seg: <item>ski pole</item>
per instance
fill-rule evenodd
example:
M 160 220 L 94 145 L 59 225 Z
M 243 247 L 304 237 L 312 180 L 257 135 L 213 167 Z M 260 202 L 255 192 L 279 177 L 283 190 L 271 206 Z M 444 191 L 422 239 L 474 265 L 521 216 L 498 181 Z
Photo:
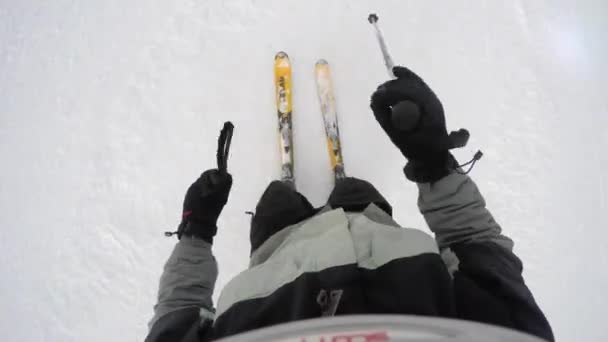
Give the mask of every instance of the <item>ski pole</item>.
M 388 48 L 384 39 L 382 32 L 379 27 L 378 23 L 379 17 L 373 13 L 368 16 L 368 21 L 373 25 L 377 40 L 378 40 L 383 57 L 386 68 L 390 78 L 394 79 L 395 77 L 392 70 L 394 66 L 394 63 L 388 51 Z
M 393 105 L 391 109 L 392 113 L 391 118 L 394 125 L 402 131 L 412 131 L 417 127 L 421 114 L 418 106 L 414 101 L 405 100 Z M 373 26 L 380 48 L 389 77 L 392 79 L 396 78 L 393 72 L 393 68 L 395 65 L 388 51 L 388 48 L 378 24 L 379 17 L 373 13 L 368 16 L 368 21 Z

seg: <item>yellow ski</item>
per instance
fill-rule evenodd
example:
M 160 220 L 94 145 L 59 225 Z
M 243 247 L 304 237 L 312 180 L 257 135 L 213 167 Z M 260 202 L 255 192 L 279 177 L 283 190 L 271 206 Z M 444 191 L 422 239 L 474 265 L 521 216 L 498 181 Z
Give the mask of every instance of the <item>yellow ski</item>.
M 295 188 L 293 149 L 292 126 L 292 90 L 291 65 L 287 54 L 281 51 L 275 55 L 274 66 L 274 77 L 276 93 L 276 103 L 278 118 L 279 142 L 281 157 L 281 180 L 290 183 Z

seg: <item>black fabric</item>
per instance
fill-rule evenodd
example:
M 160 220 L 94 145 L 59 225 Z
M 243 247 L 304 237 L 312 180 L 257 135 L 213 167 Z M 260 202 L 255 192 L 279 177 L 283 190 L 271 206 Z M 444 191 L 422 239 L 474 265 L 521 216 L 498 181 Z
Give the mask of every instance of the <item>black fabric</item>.
M 314 215 L 317 211 L 303 195 L 298 192 L 289 184 L 279 181 L 273 181 L 269 185 L 261 197 L 256 207 L 256 211 L 251 222 L 250 236 L 251 250 L 252 253 L 270 237 L 287 226 L 295 224 Z
M 197 309 L 188 309 L 172 313 L 163 317 L 155 324 L 146 342 L 175 341 L 189 342 L 206 341 L 276 324 L 311 318 L 321 317 L 324 309 L 317 301 L 320 291 L 343 290 L 335 315 L 360 314 L 403 314 L 433 316 L 464 319 L 498 325 L 530 333 L 550 341 L 554 340 L 551 328 L 521 277 L 521 263 L 513 253 L 493 243 L 486 242 L 453 245 L 452 249 L 460 259 L 460 267 L 452 280 L 441 257 L 436 254 L 425 254 L 394 260 L 374 270 L 360 268 L 353 264 L 334 267 L 317 272 L 306 273 L 267 296 L 238 302 L 218 317 L 212 327 L 201 323 Z
M 397 66 L 392 69 L 396 79 L 386 82 L 378 87 L 371 99 L 371 108 L 377 121 L 394 144 L 410 162 L 416 164 L 406 168 L 406 175 L 410 180 L 418 182 L 434 182 L 448 175 L 453 167 L 448 159 L 450 149 L 465 146 L 469 136 L 468 131 L 462 129 L 448 135 L 445 120 L 444 110 L 440 100 L 426 83 L 416 74 L 407 68 Z M 403 101 L 410 101 L 416 103 L 420 109 L 420 118 L 414 130 L 403 130 L 395 126 L 393 118 L 392 107 Z M 417 172 L 407 172 L 411 169 Z
M 440 257 L 436 254 L 423 254 L 417 256 L 395 260 L 375 270 L 361 269 L 354 264 L 329 268 L 319 272 L 303 274 L 293 281 L 283 286 L 268 296 L 240 302 L 234 305 L 215 320 L 213 327 L 212 338 L 220 338 L 261 327 L 304 319 L 321 317 L 323 309 L 316 300 L 320 291 L 343 290 L 335 315 L 361 314 L 368 313 L 405 314 L 452 317 L 454 313 L 453 302 L 449 275 Z
M 464 243 L 450 246 L 459 259 L 459 271 L 455 273 L 454 282 L 459 317 L 466 319 L 500 325 L 524 331 L 548 340 L 555 340 L 551 328 L 545 316 L 535 301 L 522 276 L 522 263 L 512 252 L 494 243 L 488 242 L 481 243 Z
M 333 209 L 342 208 L 348 212 L 362 212 L 369 204 L 374 203 L 392 217 L 392 207 L 388 202 L 377 190 L 372 184 L 366 181 L 352 177 L 349 177 L 337 180 L 336 184 L 327 202 Z
M 265 297 L 238 302 L 217 318 L 212 328 L 201 324 L 197 309 L 178 311 L 163 317 L 154 325 L 146 342 L 181 341 L 187 342 L 205 341 L 275 324 L 323 316 L 324 308 L 316 301 L 320 291 L 343 290 L 335 315 L 364 313 L 377 314 L 410 314 L 464 319 L 498 325 L 526 332 L 550 341 L 554 340 L 551 328 L 543 313 L 536 303 L 522 276 L 522 262 L 510 251 L 492 242 L 467 242 L 450 246 L 459 259 L 459 269 L 451 278 L 441 257 L 436 254 L 425 254 L 394 260 L 373 270 L 359 268 L 356 264 L 329 268 L 318 272 L 304 274 Z M 270 236 L 285 227 L 312 216 L 316 211 L 304 196 L 295 191 L 291 186 L 277 181 L 270 184 L 261 199 L 252 222 L 251 240 L 253 246 L 258 246 Z M 342 207 L 348 210 L 362 208 L 362 203 L 374 203 L 385 210 L 384 199 L 371 184 L 357 179 L 351 179 L 338 184 L 330 196 L 329 204 L 333 207 Z
M 443 178 L 459 167 L 458 163 L 451 153 L 445 150 L 444 152 L 436 155 L 434 159 L 429 159 L 422 161 L 410 160 L 405 166 L 403 170 L 405 175 L 408 180 L 419 183 L 433 183 Z
M 394 260 L 374 270 L 360 269 L 361 281 L 366 299 L 366 312 L 372 314 L 408 314 L 447 317 L 454 317 L 456 313 L 454 303 L 450 276 L 440 255 L 429 253 L 407 258 Z
M 198 339 L 200 317 L 199 316 L 199 308 L 189 308 L 175 311 L 163 316 L 154 324 L 145 340 L 147 342 L 164 342 L 187 341 L 197 341 Z
M 223 208 L 227 202 L 232 183 L 232 176 L 228 173 L 220 171 L 216 169 L 212 169 L 204 172 L 189 188 L 185 196 L 183 207 L 182 219 L 177 232 L 180 239 L 182 235 L 189 236 L 195 236 L 213 244 L 213 238 L 216 234 L 217 230 L 217 220 Z
M 252 253 L 271 236 L 286 227 L 295 224 L 313 216 L 319 211 L 312 206 L 305 196 L 298 192 L 288 183 L 273 180 L 268 186 L 258 202 L 254 216 L 251 221 L 250 238 Z M 327 202 L 332 209 L 341 208 L 350 212 L 362 212 L 369 204 L 373 203 L 392 216 L 392 207 L 371 183 L 352 177 L 338 180 Z

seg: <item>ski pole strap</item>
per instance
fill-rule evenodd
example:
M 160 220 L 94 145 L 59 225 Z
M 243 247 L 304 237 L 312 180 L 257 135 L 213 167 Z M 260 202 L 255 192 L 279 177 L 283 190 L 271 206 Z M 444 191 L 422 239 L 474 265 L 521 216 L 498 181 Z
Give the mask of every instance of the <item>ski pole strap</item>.
M 227 165 L 229 152 L 231 141 L 233 135 L 234 125 L 229 121 L 225 122 L 218 139 L 217 160 L 218 170 L 222 173 L 227 173 Z
M 455 171 L 460 174 L 465 175 L 469 174 L 472 170 L 476 163 L 478 161 L 482 158 L 483 154 L 481 151 L 477 151 L 474 156 L 469 162 L 459 165 L 458 164 L 458 168 Z M 468 170 L 464 172 L 459 170 L 461 168 L 468 165 L 470 165 L 470 166 Z

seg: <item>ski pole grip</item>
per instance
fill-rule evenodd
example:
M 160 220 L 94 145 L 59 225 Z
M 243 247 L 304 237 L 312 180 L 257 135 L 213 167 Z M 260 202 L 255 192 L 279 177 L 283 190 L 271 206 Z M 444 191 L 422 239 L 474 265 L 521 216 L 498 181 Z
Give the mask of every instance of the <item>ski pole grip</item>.
M 229 121 L 225 122 L 218 139 L 217 162 L 218 170 L 222 173 L 227 173 L 227 164 L 230 147 L 231 141 L 233 135 L 234 125 Z

